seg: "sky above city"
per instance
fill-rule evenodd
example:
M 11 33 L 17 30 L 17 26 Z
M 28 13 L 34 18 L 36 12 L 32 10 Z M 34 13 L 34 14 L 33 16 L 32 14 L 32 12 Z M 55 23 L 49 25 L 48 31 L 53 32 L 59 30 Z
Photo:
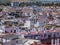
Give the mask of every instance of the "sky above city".
M 52 2 L 56 1 L 60 1 L 60 0 L 28 0 L 31 1 L 54 1 Z M 0 3 L 2 1 L 3 2 L 12 1 L 10 0 L 0 0 Z

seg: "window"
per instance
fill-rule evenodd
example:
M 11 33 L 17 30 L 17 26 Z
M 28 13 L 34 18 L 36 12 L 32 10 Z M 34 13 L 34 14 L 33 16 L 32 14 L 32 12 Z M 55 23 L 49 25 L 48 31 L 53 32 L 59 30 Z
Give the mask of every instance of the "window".
M 25 30 L 25 28 L 20 28 L 23 30 Z
M 11 31 L 12 33 L 12 30 Z
M 16 30 L 14 30 L 14 33 L 16 33 Z
M 48 38 L 51 38 L 51 35 L 48 35 Z
M 45 37 L 48 35 L 44 34 L 44 38 Z
M 18 43 L 18 41 L 15 42 Z

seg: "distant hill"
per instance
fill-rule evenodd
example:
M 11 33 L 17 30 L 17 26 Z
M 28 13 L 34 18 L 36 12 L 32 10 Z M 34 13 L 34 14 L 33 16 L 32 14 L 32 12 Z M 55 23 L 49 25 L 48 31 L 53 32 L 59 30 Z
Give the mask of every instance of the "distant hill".
M 11 2 L 11 0 L 0 0 L 0 2 Z

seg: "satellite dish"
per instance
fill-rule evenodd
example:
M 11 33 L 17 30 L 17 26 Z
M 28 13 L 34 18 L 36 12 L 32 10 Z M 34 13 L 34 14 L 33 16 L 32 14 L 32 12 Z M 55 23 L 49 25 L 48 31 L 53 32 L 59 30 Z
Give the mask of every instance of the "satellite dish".
M 1 30 L 0 30 L 1 33 L 5 31 Z

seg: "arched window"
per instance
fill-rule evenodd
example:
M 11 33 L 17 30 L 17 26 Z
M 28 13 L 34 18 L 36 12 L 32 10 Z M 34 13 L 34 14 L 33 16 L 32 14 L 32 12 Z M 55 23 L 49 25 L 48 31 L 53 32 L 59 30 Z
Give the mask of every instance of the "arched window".
M 16 30 L 14 30 L 14 33 L 16 33 Z

